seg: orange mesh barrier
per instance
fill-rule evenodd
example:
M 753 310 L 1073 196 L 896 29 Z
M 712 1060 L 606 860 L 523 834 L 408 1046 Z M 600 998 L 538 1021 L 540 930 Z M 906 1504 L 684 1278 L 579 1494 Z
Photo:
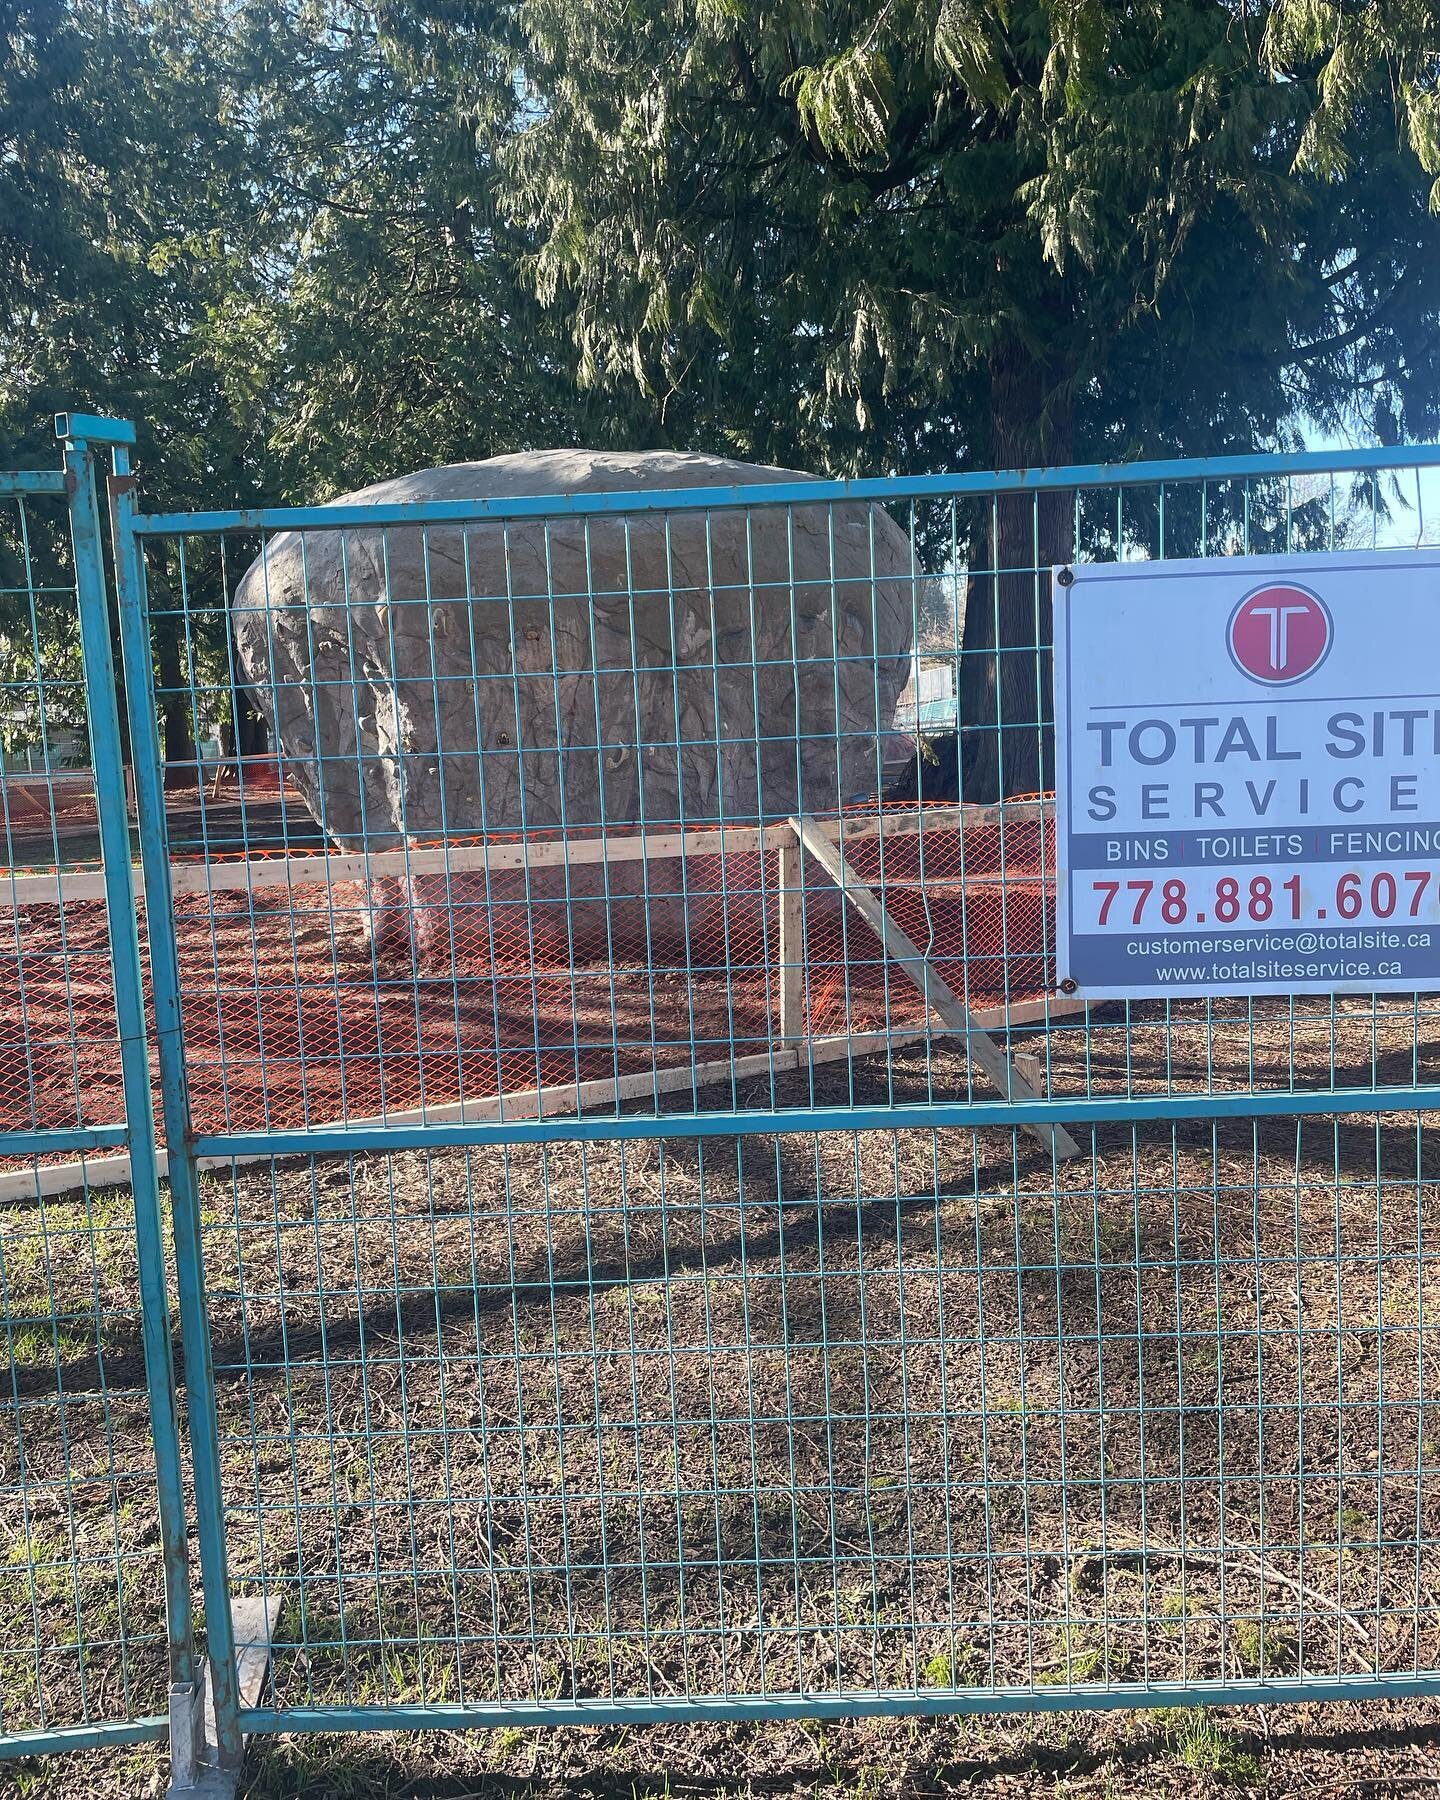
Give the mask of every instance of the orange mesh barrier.
M 98 821 L 93 775 L 88 771 L 56 771 L 49 774 L 39 773 L 10 774 L 0 778 L 0 818 L 14 833 L 45 833 L 53 826 L 64 832 L 96 828 Z
M 215 890 L 175 901 L 187 1051 L 195 1123 L 200 1130 L 317 1124 L 762 1054 L 775 1044 L 781 979 L 779 853 L 771 849 L 582 867 L 469 871 L 399 880 Z M 977 1010 L 1039 998 L 1051 983 L 1054 841 L 1038 817 L 960 824 L 948 808 L 918 833 L 846 838 L 845 856 L 951 988 Z M 122 1116 L 102 902 L 67 903 L 62 957 L 59 907 L 18 908 L 13 947 L 0 957 L 7 1004 L 0 1032 L 0 1125 L 110 1123 Z M 814 1037 L 923 1027 L 920 995 L 810 858 L 805 859 L 805 1027 Z

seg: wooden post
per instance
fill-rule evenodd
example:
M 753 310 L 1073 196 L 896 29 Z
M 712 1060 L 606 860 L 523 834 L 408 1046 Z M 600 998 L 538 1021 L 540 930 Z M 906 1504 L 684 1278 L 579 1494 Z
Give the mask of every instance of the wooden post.
M 806 1036 L 805 947 L 803 880 L 804 876 L 803 850 L 798 835 L 788 829 L 778 851 L 778 884 L 780 892 L 780 917 L 778 943 L 779 968 L 779 1034 L 782 1048 L 798 1048 Z
M 841 848 L 812 817 L 804 816 L 791 820 L 801 844 L 818 861 L 880 941 L 884 949 L 919 990 L 928 1007 L 954 1032 L 963 1036 L 968 1056 L 982 1069 L 1001 1097 L 1039 1098 L 1032 1085 L 1016 1070 L 1004 1051 L 979 1026 L 973 1014 L 940 977 L 906 933 L 892 919 L 872 889 L 862 881 L 845 858 Z M 1022 1127 L 1061 1159 L 1078 1155 L 1078 1145 L 1059 1125 L 1027 1124 Z

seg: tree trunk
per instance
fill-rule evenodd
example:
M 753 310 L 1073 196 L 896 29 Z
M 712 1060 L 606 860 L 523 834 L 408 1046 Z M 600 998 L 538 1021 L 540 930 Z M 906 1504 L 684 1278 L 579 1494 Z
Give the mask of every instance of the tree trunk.
M 237 688 L 234 697 L 234 754 L 243 757 L 264 754 L 268 744 L 268 733 L 265 719 L 245 688 Z
M 1074 496 L 1070 491 L 1001 495 L 985 504 L 985 518 L 972 539 L 959 685 L 963 799 L 983 803 L 1050 790 L 1054 785 L 1052 565 L 1068 561 L 1073 553 Z M 1057 402 L 1055 374 L 1012 339 L 997 346 L 991 357 L 992 456 L 996 469 L 1065 463 L 1072 454 L 1072 425 L 1068 398 Z
M 163 622 L 157 633 L 157 673 L 160 692 L 166 788 L 189 787 L 197 781 L 196 748 L 191 728 L 189 699 L 181 657 L 178 633 L 172 624 L 167 628 Z

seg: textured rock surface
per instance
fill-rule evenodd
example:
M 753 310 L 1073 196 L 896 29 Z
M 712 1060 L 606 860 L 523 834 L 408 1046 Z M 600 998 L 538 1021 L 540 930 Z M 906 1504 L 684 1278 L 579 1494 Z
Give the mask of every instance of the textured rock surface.
M 878 791 L 878 753 L 906 674 L 917 602 L 908 537 L 878 506 L 845 505 L 577 518 L 556 514 L 520 521 L 277 535 L 237 585 L 232 611 L 240 660 L 295 781 L 330 838 L 340 846 L 382 848 L 455 834 L 755 820 L 824 809 Z M 757 483 L 798 479 L 789 471 L 692 454 L 550 451 L 422 471 L 342 497 L 349 502 L 393 503 Z M 679 864 L 612 871 L 609 891 L 679 887 Z M 595 886 L 592 874 L 571 887 L 572 902 Z
M 346 845 L 520 828 L 784 816 L 798 804 L 818 810 L 875 789 L 877 734 L 887 731 L 906 670 L 914 606 L 907 537 L 881 509 L 857 505 L 721 513 L 519 522 L 278 536 L 241 580 L 234 599 L 239 657 L 297 782 L 332 839 Z M 794 480 L 790 472 L 693 454 L 546 452 L 424 471 L 345 496 L 346 501 L 389 502 Z

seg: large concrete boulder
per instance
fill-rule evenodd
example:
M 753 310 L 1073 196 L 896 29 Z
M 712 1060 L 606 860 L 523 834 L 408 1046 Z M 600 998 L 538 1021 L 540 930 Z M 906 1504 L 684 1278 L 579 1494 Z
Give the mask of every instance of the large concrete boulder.
M 375 849 L 476 834 L 753 821 L 827 809 L 878 791 L 881 752 L 908 669 L 917 594 L 908 535 L 879 507 L 858 503 L 725 510 L 718 508 L 578 517 L 557 510 L 515 520 L 278 534 L 237 585 L 232 613 L 239 659 L 292 778 L 334 844 Z M 448 501 L 766 483 L 807 479 L 785 470 L 696 454 L 548 451 L 433 469 L 372 485 L 332 504 Z M 639 864 L 610 879 L 609 894 L 640 888 Z M 670 876 L 652 864 L 643 888 L 663 892 Z

